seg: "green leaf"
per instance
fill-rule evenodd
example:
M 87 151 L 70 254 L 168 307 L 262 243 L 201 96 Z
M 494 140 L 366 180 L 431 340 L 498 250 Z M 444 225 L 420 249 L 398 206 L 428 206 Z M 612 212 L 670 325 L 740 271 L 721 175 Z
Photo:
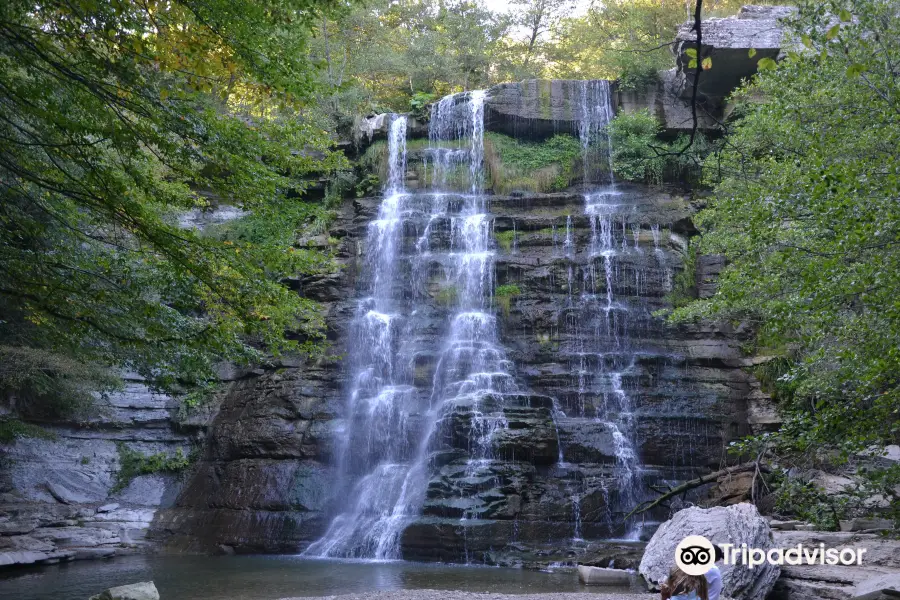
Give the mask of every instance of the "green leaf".
M 757 54 L 757 50 L 754 48 L 750 48 L 748 51 L 748 57 L 752 58 Z
M 813 48 L 813 43 L 809 35 L 804 34 L 801 38 L 803 45 L 808 48 L 811 49 Z
M 771 70 L 776 69 L 777 65 L 776 61 L 771 58 L 764 58 L 758 61 L 758 70 Z
M 697 56 L 697 49 L 695 48 L 688 48 L 684 50 L 685 55 L 692 58 L 696 58 Z
M 688 64 L 688 68 L 691 69 L 696 69 L 698 63 L 697 59 L 691 59 Z
M 847 78 L 854 78 L 859 76 L 867 70 L 866 66 L 862 64 L 858 63 L 854 63 L 849 66 L 846 71 Z
M 702 62 L 702 66 L 703 70 L 707 70 L 711 69 L 712 65 L 712 61 L 711 57 L 705 57 Z
M 846 22 L 850 22 L 852 19 L 852 15 L 849 10 L 844 9 L 842 10 L 841 10 L 839 14 L 841 21 Z
M 826 39 L 831 40 L 835 38 L 840 32 L 840 24 L 835 24 L 826 34 Z

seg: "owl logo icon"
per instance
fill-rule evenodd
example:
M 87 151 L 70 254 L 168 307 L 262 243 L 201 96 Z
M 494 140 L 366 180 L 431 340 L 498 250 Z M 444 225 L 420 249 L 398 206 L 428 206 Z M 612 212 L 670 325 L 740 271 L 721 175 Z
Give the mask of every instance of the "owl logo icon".
M 678 545 L 675 550 L 675 561 L 677 566 L 684 572 L 689 575 L 693 575 L 697 576 L 706 574 L 712 567 L 715 561 L 715 550 L 713 544 L 707 538 L 697 535 L 692 535 L 683 539 Z

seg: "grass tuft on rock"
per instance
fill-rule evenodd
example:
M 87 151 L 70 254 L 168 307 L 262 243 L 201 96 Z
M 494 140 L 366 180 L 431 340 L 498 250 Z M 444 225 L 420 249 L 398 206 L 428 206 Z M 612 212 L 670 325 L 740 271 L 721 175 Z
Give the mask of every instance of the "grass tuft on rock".
M 160 473 L 176 473 L 184 471 L 194 461 L 193 453 L 187 456 L 179 447 L 173 456 L 163 452 L 146 455 L 129 447 L 123 442 L 118 442 L 117 447 L 119 458 L 119 469 L 116 474 L 116 480 L 111 492 L 117 492 L 127 487 L 133 479 L 141 475 Z

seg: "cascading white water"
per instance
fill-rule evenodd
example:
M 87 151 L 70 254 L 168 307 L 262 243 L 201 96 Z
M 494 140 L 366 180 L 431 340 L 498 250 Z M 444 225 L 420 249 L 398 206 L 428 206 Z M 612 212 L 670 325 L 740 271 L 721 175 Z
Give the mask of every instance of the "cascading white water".
M 614 184 L 612 158 L 612 142 L 608 129 L 613 113 L 608 81 L 586 81 L 581 83 L 579 135 L 583 145 L 586 165 L 585 181 L 592 179 L 587 164 L 597 161 L 597 150 L 607 157 L 609 185 L 585 195 L 585 214 L 589 220 L 591 233 L 588 251 L 589 269 L 585 270 L 585 292 L 580 299 L 578 309 L 585 320 L 594 314 L 595 332 L 592 347 L 578 348 L 576 369 L 578 373 L 579 404 L 584 411 L 584 398 L 591 389 L 600 396 L 599 405 L 595 406 L 595 417 L 611 433 L 616 461 L 616 506 L 607 506 L 609 512 L 630 510 L 642 496 L 641 466 L 639 459 L 635 408 L 623 382 L 626 376 L 635 369 L 636 350 L 633 346 L 634 333 L 629 326 L 644 317 L 634 313 L 628 302 L 617 299 L 617 290 L 626 283 L 622 280 L 626 271 L 619 259 L 630 252 L 639 253 L 640 225 L 628 221 L 634 207 L 625 202 Z M 626 526 L 626 537 L 635 538 L 639 533 L 634 526 Z M 602 274 L 596 274 L 595 261 L 601 262 Z M 635 279 L 641 276 L 639 270 L 635 270 Z M 597 295 L 593 290 L 603 290 Z
M 612 141 L 607 128 L 613 117 L 612 97 L 609 82 L 605 80 L 588 80 L 580 82 L 579 90 L 579 108 L 580 112 L 578 132 L 583 152 L 584 178 L 585 183 L 595 180 L 597 173 L 591 167 L 598 166 L 600 162 L 598 154 L 605 154 L 609 181 L 613 184 Z
M 352 325 L 349 363 L 352 371 L 347 414 L 342 431 L 338 435 L 339 472 L 342 479 L 335 497 L 355 499 L 344 504 L 323 537 L 308 547 L 304 555 L 316 556 L 378 557 L 387 526 L 383 515 L 389 514 L 400 495 L 411 453 L 409 419 L 416 411 L 414 391 L 405 365 L 398 361 L 399 334 L 405 319 L 397 288 L 397 265 L 400 252 L 403 217 L 407 197 L 403 188 L 406 160 L 406 117 L 398 116 L 391 122 L 389 136 L 389 174 L 378 216 L 368 225 L 367 246 L 367 267 L 372 279 L 366 296 L 359 301 Z
M 431 472 L 430 458 L 443 442 L 441 432 L 461 413 L 469 416 L 467 472 L 476 474 L 494 458 L 494 434 L 505 426 L 503 395 L 517 391 L 512 366 L 498 340 L 496 318 L 491 307 L 494 282 L 493 230 L 483 194 L 484 90 L 444 97 L 433 109 L 430 132 L 434 192 L 407 193 L 402 186 L 406 168 L 405 117 L 393 120 L 389 138 L 389 174 L 378 216 L 369 226 L 367 270 L 371 275 L 370 295 L 359 302 L 350 361 L 353 372 L 345 430 L 339 432 L 341 472 L 346 479 L 343 497 L 353 499 L 340 507 L 324 536 L 303 552 L 309 556 L 399 559 L 402 531 L 420 514 Z M 445 289 L 454 290 L 447 314 L 447 330 L 436 362 L 430 394 L 413 385 L 412 364 L 417 352 L 406 348 L 415 343 L 416 314 L 422 299 L 416 289 L 434 261 L 443 265 Z M 449 177 L 462 173 L 467 179 L 468 194 L 457 194 L 444 189 Z M 413 255 L 404 254 L 404 224 L 421 232 L 416 238 Z M 434 247 L 431 239 L 436 229 L 449 225 L 449 248 Z M 418 422 L 418 437 L 411 431 L 410 420 Z M 466 143 L 466 148 L 447 147 L 449 142 Z

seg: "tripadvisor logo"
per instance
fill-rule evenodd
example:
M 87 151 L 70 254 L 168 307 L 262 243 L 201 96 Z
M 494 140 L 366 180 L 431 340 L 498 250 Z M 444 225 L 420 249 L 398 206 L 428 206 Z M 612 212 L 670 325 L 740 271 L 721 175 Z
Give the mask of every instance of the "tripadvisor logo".
M 723 555 L 725 565 L 744 565 L 752 569 L 767 562 L 773 565 L 861 565 L 863 557 L 868 550 L 864 548 L 826 548 L 823 542 L 816 547 L 806 547 L 801 544 L 787 549 L 781 548 L 764 549 L 747 547 L 747 544 L 719 544 Z M 703 536 L 692 535 L 683 539 L 675 549 L 675 561 L 678 568 L 688 575 L 704 575 L 714 566 L 716 550 L 712 542 Z
M 707 538 L 697 535 L 692 535 L 683 539 L 676 548 L 675 553 L 675 560 L 676 564 L 684 573 L 694 576 L 704 575 L 714 566 L 715 558 L 715 549 L 712 543 Z

